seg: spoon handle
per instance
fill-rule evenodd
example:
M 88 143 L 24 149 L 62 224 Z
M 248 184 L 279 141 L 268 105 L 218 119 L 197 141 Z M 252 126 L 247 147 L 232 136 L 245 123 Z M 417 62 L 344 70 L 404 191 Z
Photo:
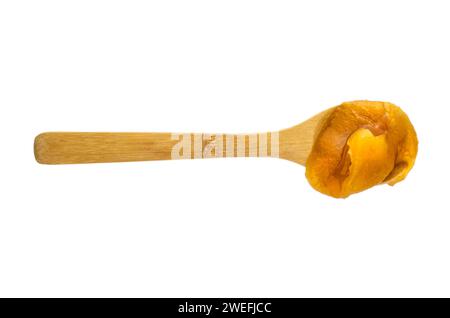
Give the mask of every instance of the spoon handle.
M 220 157 L 279 157 L 279 141 L 278 132 L 255 134 L 212 134 L 190 133 L 185 134 L 171 133 L 117 133 L 75 132 L 48 132 L 38 135 L 35 140 L 34 147 L 35 158 L 38 162 L 44 164 L 67 164 L 90 163 L 121 162 L 157 160 L 188 159 Z

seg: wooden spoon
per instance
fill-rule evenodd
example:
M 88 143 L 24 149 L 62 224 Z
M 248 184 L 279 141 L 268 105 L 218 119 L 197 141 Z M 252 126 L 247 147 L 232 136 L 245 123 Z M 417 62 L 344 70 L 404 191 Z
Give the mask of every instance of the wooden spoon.
M 306 121 L 290 128 L 274 132 L 250 134 L 211 134 L 189 133 L 185 134 L 167 133 L 97 133 L 53 132 L 40 134 L 36 137 L 34 147 L 36 161 L 45 164 L 66 164 L 112 162 L 203 158 L 220 157 L 274 157 L 289 160 L 306 166 L 306 176 L 310 184 L 318 191 L 337 198 L 343 198 L 382 183 L 393 185 L 404 179 L 414 164 L 418 149 L 418 142 L 415 130 L 407 115 L 397 106 L 388 102 L 354 101 L 344 103 L 320 113 Z
M 315 138 L 327 116 L 336 107 L 333 107 L 296 126 L 276 132 L 249 134 L 209 134 L 191 133 L 187 134 L 167 133 L 122 133 L 100 132 L 47 132 L 36 136 L 34 144 L 34 152 L 37 162 L 44 164 L 70 164 L 145 161 L 154 160 L 189 159 L 219 157 L 277 157 L 305 165 L 306 161 L 314 143 Z

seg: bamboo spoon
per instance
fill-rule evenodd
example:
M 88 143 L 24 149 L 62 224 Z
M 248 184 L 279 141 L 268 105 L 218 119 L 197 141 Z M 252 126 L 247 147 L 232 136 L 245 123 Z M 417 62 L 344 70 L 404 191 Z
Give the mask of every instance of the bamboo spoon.
M 220 157 L 237 157 L 241 156 L 250 157 L 261 157 L 272 156 L 293 161 L 304 165 L 314 142 L 314 137 L 319 130 L 324 118 L 334 108 L 331 108 L 298 125 L 281 131 L 261 134 L 240 134 L 236 135 L 222 134 L 206 134 L 140 133 L 52 132 L 42 133 L 36 137 L 34 145 L 35 159 L 42 164 L 70 164 L 120 162 L 160 160 L 201 158 Z M 219 136 L 223 139 L 222 154 L 215 152 L 206 154 L 212 141 L 216 140 Z M 182 154 L 178 156 L 172 156 L 174 148 L 182 140 L 184 148 L 190 150 L 190 155 Z M 200 153 L 197 153 L 193 144 L 195 139 L 201 141 Z M 277 153 L 274 138 L 279 135 L 279 153 Z M 259 146 L 252 149 L 251 143 L 259 140 Z M 263 139 L 266 143 L 269 151 L 263 152 Z M 232 150 L 228 149 L 231 139 L 233 143 Z M 240 146 L 239 141 L 244 141 Z
M 332 119 L 338 116 L 344 106 L 350 104 L 351 112 L 359 112 L 358 107 L 369 106 L 370 112 L 382 104 L 384 109 L 392 104 L 379 102 L 357 101 L 330 108 L 295 126 L 276 132 L 253 134 L 202 134 L 196 133 L 184 134 L 162 133 L 107 133 L 85 132 L 49 132 L 40 134 L 35 138 L 34 151 L 37 162 L 44 164 L 72 164 L 141 161 L 154 160 L 186 159 L 220 157 L 276 157 L 292 161 L 307 166 L 307 176 L 312 186 L 323 193 L 337 197 L 345 197 L 368 187 L 364 184 L 353 189 L 343 191 L 342 188 L 346 178 L 342 179 L 336 191 L 335 185 L 322 180 L 315 180 L 314 172 L 308 176 L 308 165 L 313 166 L 320 158 L 309 165 L 308 158 L 315 154 L 313 150 L 323 142 L 317 142 L 322 133 L 326 135 Z M 342 158 L 336 165 L 342 164 L 343 157 L 346 153 L 344 146 L 356 129 L 344 136 L 340 135 L 330 137 L 333 141 L 332 147 L 336 148 Z M 359 124 L 356 128 L 372 126 L 376 138 L 377 132 L 385 123 L 374 123 L 370 120 Z M 395 158 L 391 158 L 392 164 L 384 173 L 382 181 L 377 179 L 374 185 L 380 183 L 395 170 Z M 361 148 L 363 153 L 372 154 L 376 149 L 363 149 L 358 146 L 352 146 L 357 150 Z M 384 149 L 384 145 L 377 140 L 375 145 L 390 155 L 392 151 Z M 319 167 L 313 169 L 331 171 L 328 167 Z M 347 177 L 351 176 L 351 166 L 347 166 Z M 327 149 L 315 149 L 320 154 L 326 153 Z M 336 166 L 329 174 L 335 174 Z M 410 154 L 415 158 L 414 148 Z M 368 144 L 373 146 L 373 141 L 369 140 Z M 390 179 L 398 175 L 398 170 Z M 343 118 L 343 122 L 349 118 Z M 355 121 L 360 119 L 355 117 Z

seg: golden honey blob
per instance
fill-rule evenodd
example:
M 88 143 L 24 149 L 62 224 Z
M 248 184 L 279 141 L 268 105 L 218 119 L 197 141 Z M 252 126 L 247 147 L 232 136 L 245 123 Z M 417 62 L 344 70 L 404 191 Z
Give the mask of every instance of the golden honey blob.
M 336 107 L 327 119 L 317 136 L 314 145 L 306 163 L 306 176 L 311 186 L 320 192 L 338 198 L 344 198 L 350 195 L 367 189 L 376 185 L 385 183 L 392 185 L 404 179 L 414 164 L 418 149 L 418 142 L 416 133 L 407 115 L 396 105 L 386 102 L 362 101 L 344 102 Z

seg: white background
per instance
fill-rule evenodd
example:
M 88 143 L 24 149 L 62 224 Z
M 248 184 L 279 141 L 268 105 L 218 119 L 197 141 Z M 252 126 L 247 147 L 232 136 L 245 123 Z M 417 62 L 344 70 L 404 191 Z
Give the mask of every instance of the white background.
M 450 23 L 448 2 L 444 1 L 89 1 L 1 1 L 0 8 L 0 296 L 133 296 L 160 297 L 389 296 L 450 296 L 449 117 L 450 48 L 448 38 Z M 275 130 L 294 125 L 329 107 L 355 99 L 391 101 L 405 109 L 416 128 L 421 143 L 416 165 L 406 180 L 394 187 L 379 186 L 345 200 L 332 199 L 313 190 L 305 180 L 303 167 L 287 161 L 261 158 L 55 166 L 38 165 L 33 158 L 33 138 L 42 131 L 100 131 L 249 132 Z

